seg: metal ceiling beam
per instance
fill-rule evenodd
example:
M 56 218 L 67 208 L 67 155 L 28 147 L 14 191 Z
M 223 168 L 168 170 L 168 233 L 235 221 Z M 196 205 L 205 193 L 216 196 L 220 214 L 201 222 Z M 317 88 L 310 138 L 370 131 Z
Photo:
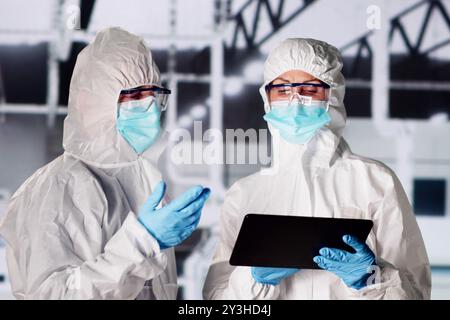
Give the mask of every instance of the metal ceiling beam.
M 449 44 L 450 44 L 450 17 L 445 6 L 442 4 L 442 0 L 427 0 L 419 2 L 390 19 L 391 27 L 389 33 L 389 44 L 391 44 L 395 33 L 398 32 L 410 55 L 427 55 Z M 432 13 L 437 10 L 440 13 L 446 24 L 449 30 L 449 38 L 434 45 L 426 49 L 422 48 L 426 32 L 429 26 L 432 22 L 431 17 Z M 416 10 L 421 8 L 426 5 L 428 5 L 425 15 L 421 23 L 420 30 L 416 40 L 415 41 L 407 34 L 406 29 L 407 29 L 402 21 L 402 18 Z M 369 37 L 373 36 L 373 31 L 370 31 L 342 47 L 340 51 L 344 52 L 348 49 L 356 45 L 360 46 L 363 45 L 370 51 L 372 51 L 369 40 Z M 359 49 L 356 58 L 359 58 Z
M 239 35 L 245 36 L 244 37 L 247 49 L 251 50 L 260 46 L 275 34 L 280 29 L 291 21 L 317 0 L 306 0 L 300 1 L 298 8 L 294 10 L 291 14 L 283 18 L 283 11 L 285 3 L 285 0 L 278 0 L 278 4 L 276 5 L 276 9 L 272 7 L 269 0 L 248 0 L 235 15 L 230 18 L 235 24 L 233 37 L 230 44 L 226 47 L 232 52 L 236 52 Z M 265 11 L 269 17 L 271 25 L 271 30 L 266 34 L 258 39 L 257 37 L 261 16 Z M 256 3 L 256 9 L 252 9 L 251 3 Z M 248 16 L 248 12 L 252 12 L 250 18 L 245 18 Z M 251 25 L 251 30 L 246 26 Z

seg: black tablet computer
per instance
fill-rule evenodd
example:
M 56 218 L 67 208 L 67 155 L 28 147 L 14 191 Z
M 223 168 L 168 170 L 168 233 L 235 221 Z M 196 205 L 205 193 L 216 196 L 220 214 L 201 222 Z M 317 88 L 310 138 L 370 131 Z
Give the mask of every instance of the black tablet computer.
M 323 247 L 330 247 L 355 252 L 353 248 L 343 242 L 342 237 L 347 234 L 354 236 L 365 242 L 373 224 L 372 220 L 357 219 L 310 217 L 255 214 L 247 214 L 244 219 L 229 261 L 231 265 L 242 266 L 276 267 L 310 269 L 320 269 L 313 260 L 314 256 L 319 255 L 319 250 Z

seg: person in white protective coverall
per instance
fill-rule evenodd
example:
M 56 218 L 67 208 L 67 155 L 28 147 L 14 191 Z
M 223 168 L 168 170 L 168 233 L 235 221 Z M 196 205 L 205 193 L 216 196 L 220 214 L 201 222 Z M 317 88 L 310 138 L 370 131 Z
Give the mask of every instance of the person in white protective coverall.
M 286 39 L 271 52 L 264 66 L 264 83 L 260 90 L 263 99 L 273 147 L 271 167 L 237 181 L 226 193 L 221 215 L 221 231 L 218 245 L 204 285 L 203 294 L 205 299 L 429 299 L 431 287 L 429 262 L 420 231 L 406 195 L 396 175 L 382 163 L 353 154 L 345 140 L 341 137 L 346 121 L 346 111 L 343 103 L 345 88 L 344 78 L 341 71 L 343 65 L 339 50 L 328 44 L 314 39 Z M 320 256 L 313 258 L 321 269 L 287 269 L 232 266 L 228 262 L 244 216 L 249 213 L 368 219 L 373 220 L 374 226 L 365 244 L 348 236 L 342 239 L 356 249 L 355 254 L 331 248 L 320 250 Z M 269 95 L 284 94 L 285 91 L 273 91 L 283 87 L 286 91 L 297 89 L 290 98 L 303 99 L 305 83 L 314 90 L 328 90 L 326 108 L 319 112 L 308 111 L 304 114 L 290 107 L 289 112 L 271 112 L 280 106 L 279 101 L 273 101 Z M 307 130 L 303 130 L 301 119 L 312 119 Z M 372 269 L 374 277 L 363 276 Z M 289 117 L 290 112 L 294 112 L 295 117 Z M 336 254 L 329 254 L 333 249 Z
M 174 251 L 173 247 L 188 237 L 197 226 L 203 204 L 209 191 L 198 186 L 171 202 L 163 200 L 165 187 L 156 163 L 166 144 L 167 134 L 160 132 L 159 119 L 161 107 L 155 97 L 171 90 L 161 88 L 159 71 L 142 39 L 119 28 L 109 28 L 98 33 L 94 41 L 79 53 L 71 81 L 68 114 L 65 120 L 63 140 L 64 154 L 34 173 L 17 191 L 12 198 L 0 226 L 0 232 L 7 243 L 7 261 L 13 294 L 20 299 L 175 299 L 177 294 L 177 279 Z M 119 112 L 119 106 L 129 107 Z

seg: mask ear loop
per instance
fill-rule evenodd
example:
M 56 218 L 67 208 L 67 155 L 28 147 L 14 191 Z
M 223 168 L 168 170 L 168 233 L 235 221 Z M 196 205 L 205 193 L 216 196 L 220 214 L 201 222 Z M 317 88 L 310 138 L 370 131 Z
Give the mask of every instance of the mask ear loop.
M 329 87 L 327 97 L 327 102 L 326 111 L 328 112 L 330 108 L 330 106 L 333 100 L 334 101 L 335 101 L 335 97 L 334 99 L 330 98 L 332 97 L 333 86 L 330 85 L 330 89 Z
M 159 102 L 158 99 L 155 99 L 155 101 L 157 101 L 159 108 L 161 112 L 165 111 L 167 108 L 167 106 L 169 98 L 167 97 L 162 97 Z
M 328 94 L 326 108 L 326 113 L 328 113 L 330 109 L 331 98 L 330 100 L 331 92 L 332 88 L 330 87 Z M 331 120 L 330 122 L 326 124 L 326 127 L 329 127 L 331 123 Z

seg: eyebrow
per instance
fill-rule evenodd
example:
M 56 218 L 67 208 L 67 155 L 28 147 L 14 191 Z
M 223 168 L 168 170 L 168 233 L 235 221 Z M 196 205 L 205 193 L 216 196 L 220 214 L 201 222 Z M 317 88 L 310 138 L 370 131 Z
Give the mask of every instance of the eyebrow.
M 273 80 L 273 82 L 274 82 L 278 80 L 283 81 L 289 83 L 290 81 L 286 79 L 279 77 Z
M 140 93 L 140 91 L 125 92 L 121 91 L 121 93 L 119 94 L 124 95 L 135 95 Z
M 274 82 L 278 80 L 283 81 L 287 83 L 288 83 L 292 82 L 288 80 L 280 77 L 277 78 L 272 81 Z M 319 79 L 315 78 L 311 78 L 311 79 L 305 81 L 302 83 L 306 83 L 314 81 L 321 82 Z

